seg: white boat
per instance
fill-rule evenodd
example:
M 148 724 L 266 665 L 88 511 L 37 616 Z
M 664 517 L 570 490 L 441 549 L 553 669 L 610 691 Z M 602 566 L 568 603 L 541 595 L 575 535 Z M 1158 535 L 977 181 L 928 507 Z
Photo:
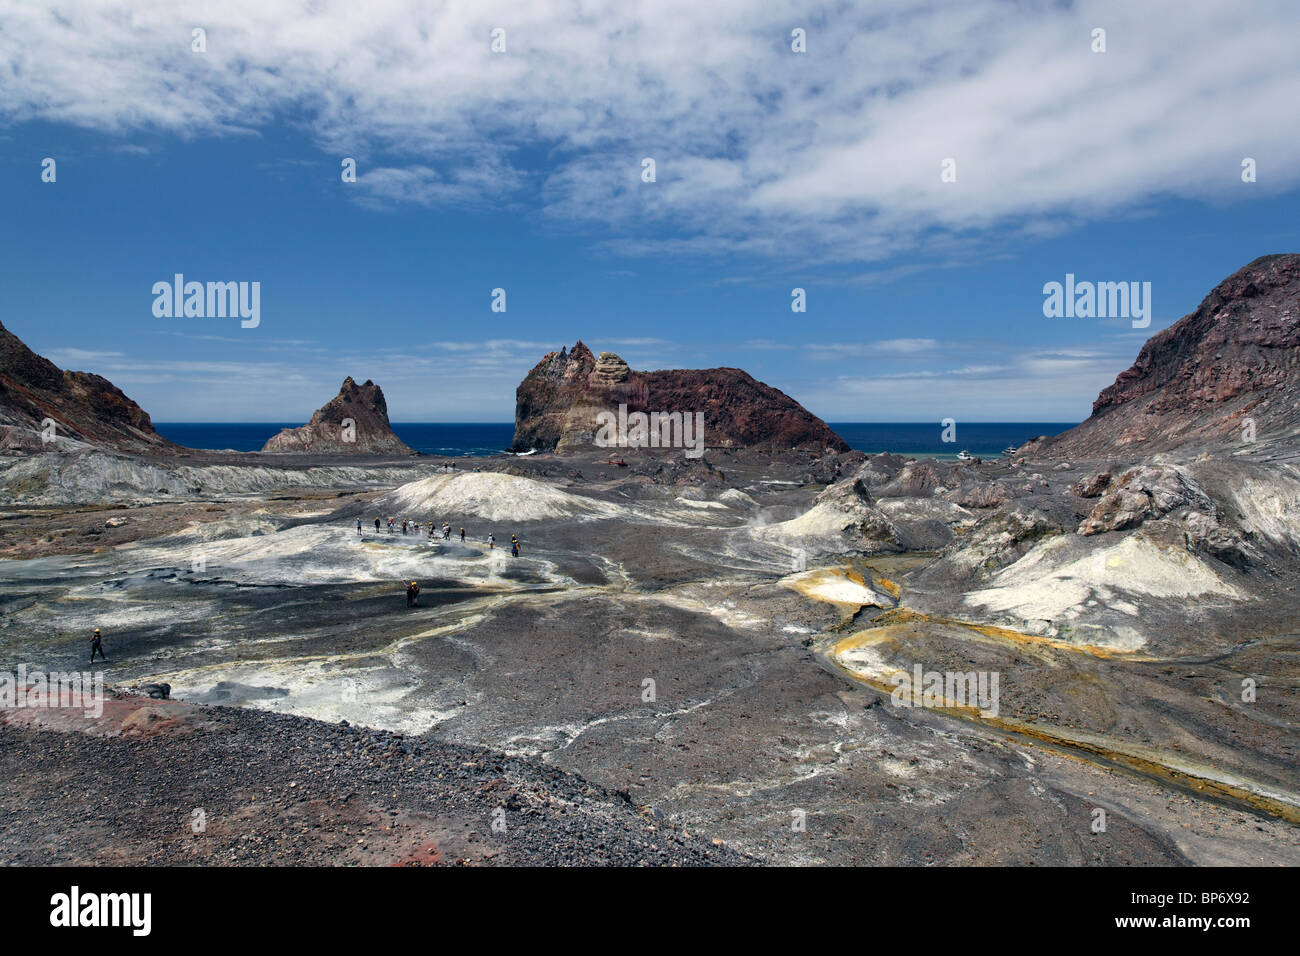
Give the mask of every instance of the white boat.
M 956 460 L 960 462 L 967 462 L 974 461 L 975 457 L 971 455 L 968 451 L 963 450 L 956 456 Z

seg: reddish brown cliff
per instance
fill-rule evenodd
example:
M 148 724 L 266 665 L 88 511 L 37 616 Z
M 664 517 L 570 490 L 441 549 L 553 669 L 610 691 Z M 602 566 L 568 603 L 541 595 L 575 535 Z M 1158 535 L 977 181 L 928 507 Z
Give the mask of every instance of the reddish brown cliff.
M 34 352 L 0 323 L 0 441 L 6 448 L 34 451 L 58 446 L 40 441 L 44 421 L 53 419 L 55 435 L 121 451 L 174 453 L 181 449 L 156 433 L 148 414 L 105 378 L 87 372 L 64 371 Z
M 1300 254 L 1262 256 L 1221 282 L 1194 311 L 1147 341 L 1133 365 L 1101 392 L 1088 419 L 1067 433 L 1028 445 L 1025 452 L 1087 457 L 1144 455 L 1187 446 L 1244 446 L 1252 433 L 1257 443 L 1292 442 L 1300 435 Z
M 571 351 L 549 352 L 517 387 L 516 422 L 513 450 L 539 450 L 594 445 L 599 428 L 597 417 L 602 412 L 617 414 L 620 405 L 626 405 L 628 413 L 703 414 L 705 446 L 710 447 L 848 451 L 848 445 L 823 422 L 785 394 L 756 380 L 738 368 L 697 370 L 631 371 L 621 358 L 605 351 L 598 359 L 580 340 Z

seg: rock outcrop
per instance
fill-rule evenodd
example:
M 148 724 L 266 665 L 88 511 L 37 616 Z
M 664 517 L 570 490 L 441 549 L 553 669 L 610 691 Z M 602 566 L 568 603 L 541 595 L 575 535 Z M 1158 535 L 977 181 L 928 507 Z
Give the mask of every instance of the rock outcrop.
M 601 412 L 617 414 L 622 404 L 629 413 L 703 415 L 705 447 L 711 448 L 756 448 L 776 451 L 794 449 L 845 452 L 849 446 L 822 421 L 785 394 L 758 381 L 740 369 L 632 371 L 620 357 L 604 351 L 598 358 L 580 340 L 571 351 L 549 352 L 517 387 L 516 426 L 512 451 L 551 450 L 597 445 Z
M 1261 256 L 1220 283 L 1194 311 L 1147 341 L 1134 364 L 1101 392 L 1087 421 L 1061 435 L 1027 444 L 1020 453 L 1058 457 L 1136 457 L 1188 447 L 1241 449 L 1250 444 L 1294 443 L 1300 435 L 1300 254 Z
M 111 450 L 138 453 L 174 453 L 182 449 L 156 433 L 149 415 L 107 379 L 87 372 L 65 371 L 31 350 L 0 323 L 0 447 L 13 451 L 42 451 L 60 447 L 70 440 Z M 55 423 L 52 429 L 45 424 L 49 419 Z
M 385 398 L 380 387 L 369 380 L 359 386 L 350 376 L 345 379 L 337 396 L 317 411 L 307 425 L 283 430 L 268 440 L 261 451 L 270 453 L 303 452 L 322 454 L 388 455 L 409 455 L 415 453 L 391 431 Z

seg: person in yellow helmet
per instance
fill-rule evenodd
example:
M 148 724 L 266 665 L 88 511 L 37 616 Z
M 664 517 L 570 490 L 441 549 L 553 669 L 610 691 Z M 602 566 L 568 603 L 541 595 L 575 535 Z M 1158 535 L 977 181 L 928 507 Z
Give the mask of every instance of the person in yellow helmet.
M 418 596 L 420 588 L 417 582 L 413 580 L 409 584 L 406 590 L 408 608 L 418 605 Z
M 106 660 L 106 656 L 103 650 L 102 643 L 102 636 L 99 628 L 95 628 L 91 640 L 91 653 L 90 662 L 92 666 L 97 652 L 102 660 Z

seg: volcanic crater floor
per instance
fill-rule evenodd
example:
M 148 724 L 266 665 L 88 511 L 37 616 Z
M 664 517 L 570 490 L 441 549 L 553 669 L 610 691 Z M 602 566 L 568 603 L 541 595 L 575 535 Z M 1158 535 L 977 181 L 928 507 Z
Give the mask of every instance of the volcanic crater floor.
M 0 525 L 4 594 L 0 666 L 82 671 L 91 627 L 105 629 L 107 682 L 121 690 L 165 680 L 177 701 L 112 700 L 102 720 L 11 712 L 0 721 L 0 848 L 10 863 L 673 864 L 1140 865 L 1300 863 L 1296 758 L 1300 662 L 1293 634 L 1276 633 L 1186 658 L 1073 643 L 935 612 L 910 582 L 936 559 L 931 553 L 811 557 L 757 530 L 808 509 L 820 486 L 769 483 L 736 467 L 728 479 L 744 495 L 637 485 L 591 468 L 514 521 L 455 512 L 444 480 L 394 493 L 327 489 L 308 497 L 102 510 L 12 511 Z M 917 661 L 936 671 L 998 671 L 1002 690 L 996 716 L 959 708 L 895 707 L 891 678 Z M 106 514 L 126 516 L 110 543 L 34 546 L 33 529 L 101 524 Z M 453 525 L 452 540 L 374 531 L 373 518 L 401 506 L 408 517 Z M 1243 708 L 1237 696 L 1241 673 L 1261 675 L 1261 704 Z M 406 608 L 401 582 L 421 582 L 418 607 Z M 508 554 L 510 534 L 520 535 L 522 555 Z

